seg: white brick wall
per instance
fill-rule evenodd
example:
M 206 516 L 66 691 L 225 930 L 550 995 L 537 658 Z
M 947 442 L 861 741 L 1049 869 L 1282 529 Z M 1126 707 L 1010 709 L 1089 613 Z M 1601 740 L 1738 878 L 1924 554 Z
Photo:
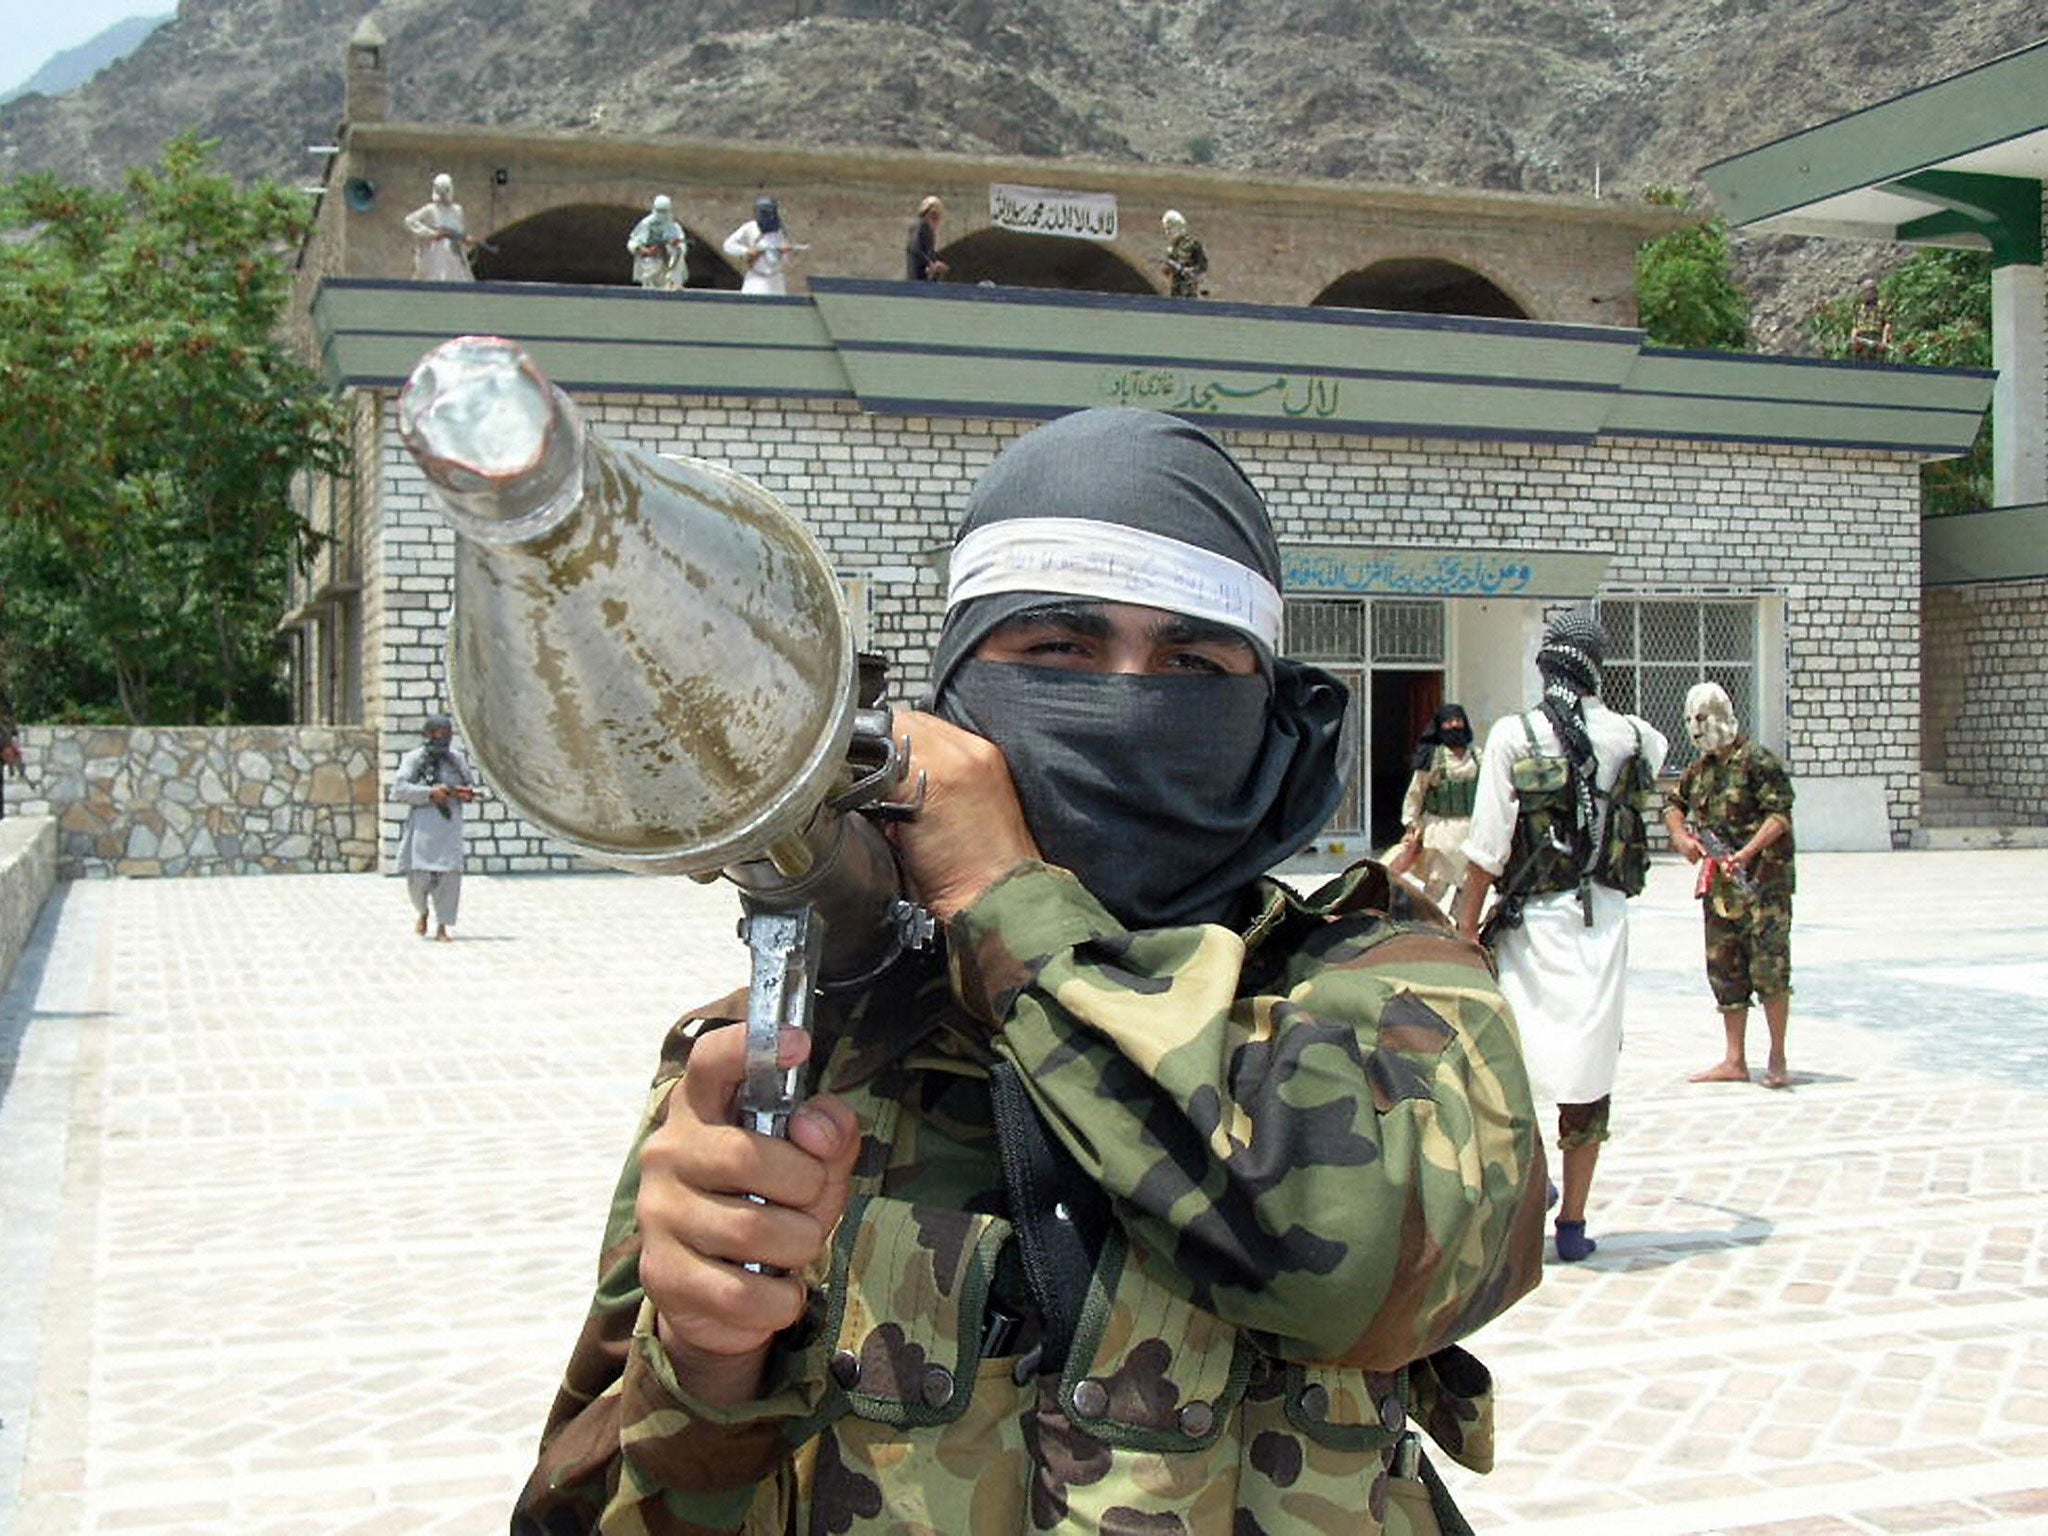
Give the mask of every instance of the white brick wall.
M 1229 432 L 1219 434 L 1268 497 L 1281 539 L 1611 548 L 1610 585 L 1627 588 L 1768 590 L 1783 597 L 1786 749 L 1795 775 L 1883 779 L 1895 843 L 1917 824 L 1919 800 L 1919 552 L 1917 467 L 1910 459 L 1869 453 L 1642 440 L 1556 445 Z M 578 398 L 594 429 L 653 450 L 721 460 L 789 502 L 846 576 L 870 576 L 870 645 L 890 656 L 897 696 L 917 692 L 942 613 L 938 574 L 920 559 L 946 543 L 972 484 L 998 451 L 1030 424 L 978 419 L 865 416 L 851 404 L 618 394 Z M 387 772 L 416 737 L 420 717 L 441 705 L 441 636 L 452 579 L 453 534 L 430 507 L 426 485 L 387 424 L 379 457 L 383 509 L 382 626 L 365 629 L 385 685 L 379 709 Z M 490 804 L 472 831 L 473 868 L 571 867 L 570 857 Z M 383 830 L 388 861 L 400 818 L 387 806 Z
M 2021 824 L 2048 824 L 2048 764 L 2038 748 L 2048 721 L 2048 580 L 2026 580 L 1953 587 L 1930 593 L 1925 620 L 1926 675 L 1937 739 L 1930 743 L 1930 765 L 1941 769 L 1949 783 L 1991 801 Z

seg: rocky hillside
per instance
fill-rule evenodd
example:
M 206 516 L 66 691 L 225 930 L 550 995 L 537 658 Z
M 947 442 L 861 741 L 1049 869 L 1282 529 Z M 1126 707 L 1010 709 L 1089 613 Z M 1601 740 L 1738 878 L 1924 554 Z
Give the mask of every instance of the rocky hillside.
M 388 38 L 395 118 L 597 131 L 1198 163 L 1245 171 L 1532 190 L 1627 195 L 1648 182 L 1691 184 L 1701 164 L 2035 42 L 2048 27 L 2044 0 L 675 0 L 393 0 L 375 13 Z M 221 139 L 234 169 L 298 180 L 314 170 L 304 146 L 331 138 L 341 112 L 342 45 L 367 7 L 359 0 L 182 0 L 176 19 L 87 85 L 58 97 L 28 95 L 0 107 L 0 176 L 43 167 L 106 181 L 185 126 Z M 1884 255 L 1771 241 L 1744 250 L 1770 341 L 1786 346 L 1812 297 Z

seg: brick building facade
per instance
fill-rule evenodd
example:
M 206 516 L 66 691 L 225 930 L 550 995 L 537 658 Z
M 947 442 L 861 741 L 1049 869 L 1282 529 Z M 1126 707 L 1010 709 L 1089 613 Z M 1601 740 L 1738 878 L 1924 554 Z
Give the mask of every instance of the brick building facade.
M 1917 461 L 1905 454 L 1676 439 L 1534 444 L 1221 430 L 1219 434 L 1269 498 L 1285 548 L 1475 546 L 1550 551 L 1566 543 L 1607 552 L 1599 594 L 1608 612 L 1724 610 L 1750 626 L 1749 712 L 1760 734 L 1785 751 L 1802 783 L 1802 837 L 1815 844 L 1904 843 L 1919 816 L 1919 609 Z M 578 393 L 591 427 L 616 441 L 728 463 L 783 498 L 822 542 L 845 583 L 862 643 L 890 656 L 899 695 L 915 693 L 943 610 L 940 551 L 974 478 L 1027 423 L 1009 419 L 873 415 L 844 402 L 736 402 L 706 396 Z M 364 682 L 389 768 L 415 737 L 422 716 L 445 705 L 444 644 L 456 538 L 396 435 L 394 395 L 377 391 L 372 498 L 378 508 L 375 537 L 364 548 Z M 1405 618 L 1435 613 L 1443 643 L 1400 673 L 1440 672 L 1436 697 L 1460 698 L 1482 722 L 1522 706 L 1533 688 L 1530 656 L 1548 602 L 1536 597 L 1294 594 L 1298 603 L 1384 603 Z M 1400 788 L 1374 766 L 1404 754 L 1415 710 L 1401 701 L 1372 720 L 1377 690 L 1364 686 L 1358 813 L 1331 834 L 1360 850 L 1374 833 L 1371 804 Z M 472 825 L 476 868 L 504 870 L 568 867 L 575 861 L 493 802 Z M 1698 669 L 1639 702 L 1675 733 L 1674 705 Z M 1372 672 L 1372 649 L 1322 659 Z M 388 859 L 401 817 L 386 806 L 383 842 Z

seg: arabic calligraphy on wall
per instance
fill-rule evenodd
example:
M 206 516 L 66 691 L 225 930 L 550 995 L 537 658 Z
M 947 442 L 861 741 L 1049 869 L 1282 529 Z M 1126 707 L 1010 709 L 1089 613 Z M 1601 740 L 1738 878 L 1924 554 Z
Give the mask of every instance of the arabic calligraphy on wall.
M 1198 377 L 1175 369 L 1129 368 L 1108 375 L 1104 393 L 1116 403 L 1169 411 L 1211 414 L 1227 411 L 1329 419 L 1339 411 L 1342 381 L 1318 376 L 1279 376 L 1246 382 Z
M 1529 559 L 1506 555 L 1429 551 L 1369 550 L 1347 551 L 1289 549 L 1283 551 L 1284 585 L 1289 592 L 1323 592 L 1485 597 L 1532 596 L 1537 571 Z
M 1010 184 L 990 184 L 990 221 L 995 227 L 1026 233 L 1060 236 L 1106 242 L 1116 239 L 1118 231 L 1117 199 L 1114 194 L 1065 191 Z

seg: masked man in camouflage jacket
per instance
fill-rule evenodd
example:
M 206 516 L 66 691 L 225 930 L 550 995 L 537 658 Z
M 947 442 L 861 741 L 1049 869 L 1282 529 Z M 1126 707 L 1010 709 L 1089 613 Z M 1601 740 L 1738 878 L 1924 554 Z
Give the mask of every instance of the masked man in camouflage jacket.
M 1764 1084 L 1775 1089 L 1791 1085 L 1785 1055 L 1792 981 L 1789 945 L 1795 877 L 1791 814 L 1794 794 L 1787 770 L 1775 755 L 1743 734 L 1726 690 L 1711 681 L 1691 688 L 1686 699 L 1687 728 L 1700 754 L 1665 798 L 1665 821 L 1673 845 L 1693 864 L 1707 863 L 1697 889 L 1703 907 L 1707 978 L 1724 1023 L 1724 1060 L 1692 1076 L 1696 1082 L 1749 1082 L 1745 1034 L 1752 995 L 1762 1005 L 1770 1041 Z
M 1492 1458 L 1487 1373 L 1454 1343 L 1515 1302 L 1541 1273 L 1541 1141 L 1511 1021 L 1480 952 L 1416 910 L 1368 863 L 1303 898 L 1262 873 L 1308 840 L 1334 807 L 1344 690 L 1326 674 L 1280 658 L 1279 556 L 1261 499 L 1232 459 L 1200 431 L 1164 415 L 1124 409 L 1081 412 L 1029 433 L 998 458 L 976 490 L 954 558 L 929 710 L 897 713 L 929 788 L 921 816 L 896 828 L 906 878 L 943 927 L 939 953 L 907 957 L 865 988 L 820 999 L 815 1041 L 789 1040 L 814 1089 L 781 1141 L 734 1127 L 745 1004 L 728 997 L 673 1031 L 609 1223 L 598 1291 L 512 1525 L 527 1533 L 1139 1531 L 1196 1536 L 1436 1530 L 1447 1499 L 1410 1426 L 1481 1471 Z

